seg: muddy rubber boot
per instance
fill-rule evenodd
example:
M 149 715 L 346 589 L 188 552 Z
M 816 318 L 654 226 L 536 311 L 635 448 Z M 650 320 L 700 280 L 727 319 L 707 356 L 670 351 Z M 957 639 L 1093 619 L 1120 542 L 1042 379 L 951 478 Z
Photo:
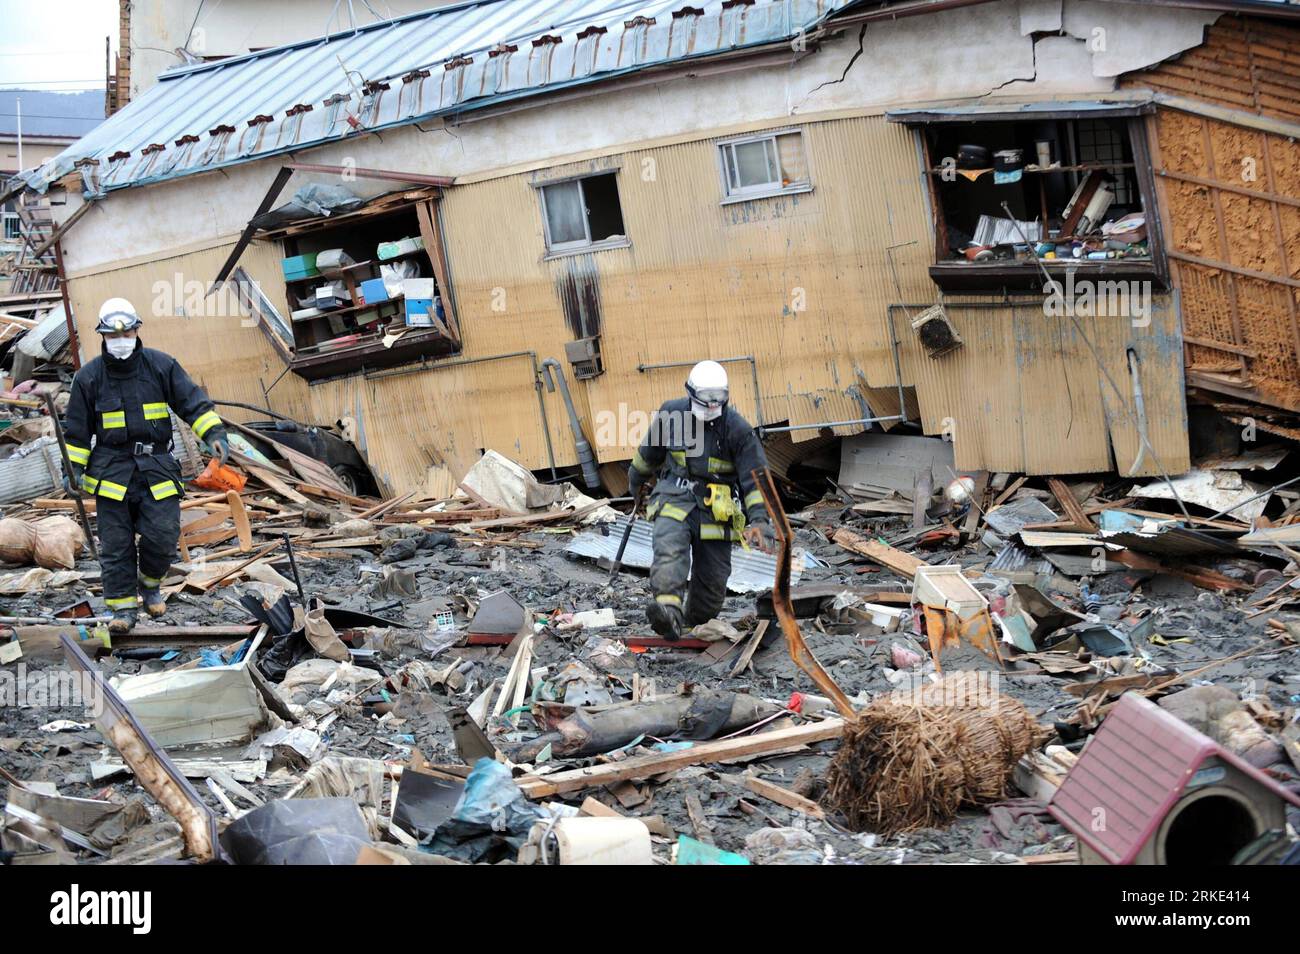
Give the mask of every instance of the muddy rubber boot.
M 141 587 L 140 592 L 141 602 L 149 616 L 155 618 L 163 617 L 167 609 L 166 601 L 158 588 L 147 588 Z
M 137 611 L 132 608 L 127 610 L 117 610 L 113 612 L 112 617 L 108 625 L 108 629 L 111 634 L 124 634 L 130 632 L 137 620 Z
M 647 607 L 647 617 L 653 630 L 660 636 L 669 641 L 675 641 L 680 640 L 683 622 L 683 618 L 680 608 L 652 600 Z

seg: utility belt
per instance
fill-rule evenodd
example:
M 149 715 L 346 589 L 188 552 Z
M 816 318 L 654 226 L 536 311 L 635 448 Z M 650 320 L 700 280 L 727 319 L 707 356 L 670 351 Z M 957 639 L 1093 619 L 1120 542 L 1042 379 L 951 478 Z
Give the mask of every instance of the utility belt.
M 170 453 L 173 448 L 173 441 L 169 439 L 165 442 L 136 442 L 119 446 L 103 445 L 104 450 L 111 452 L 118 459 L 129 457 L 148 457 L 160 454 Z

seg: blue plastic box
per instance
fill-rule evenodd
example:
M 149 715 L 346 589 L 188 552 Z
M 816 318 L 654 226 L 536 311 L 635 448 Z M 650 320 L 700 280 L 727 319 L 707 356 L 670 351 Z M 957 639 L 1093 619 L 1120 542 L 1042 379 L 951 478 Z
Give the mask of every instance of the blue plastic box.
M 310 253 L 305 255 L 293 256 L 282 260 L 282 269 L 285 280 L 289 281 L 316 276 L 320 274 L 316 264 L 317 253 Z
M 360 285 L 361 294 L 365 304 L 374 304 L 390 300 L 383 279 L 376 278 L 363 281 Z

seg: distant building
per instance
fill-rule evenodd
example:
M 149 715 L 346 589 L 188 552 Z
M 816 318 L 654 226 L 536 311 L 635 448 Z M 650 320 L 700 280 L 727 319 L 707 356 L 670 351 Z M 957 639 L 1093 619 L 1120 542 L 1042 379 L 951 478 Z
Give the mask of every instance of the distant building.
M 22 170 L 37 168 L 91 131 L 104 117 L 104 95 L 100 90 L 70 93 L 15 89 L 0 89 L 0 184 Z M 16 254 L 21 243 L 18 200 L 16 196 L 0 203 L 0 295 L 9 288 L 5 262 Z

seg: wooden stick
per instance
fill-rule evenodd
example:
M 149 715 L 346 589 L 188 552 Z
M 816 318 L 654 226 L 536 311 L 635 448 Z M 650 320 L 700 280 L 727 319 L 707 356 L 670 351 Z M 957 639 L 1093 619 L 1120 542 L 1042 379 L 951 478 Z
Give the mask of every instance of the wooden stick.
M 194 584 L 201 592 L 206 593 L 210 591 L 225 580 L 238 573 L 282 545 L 282 541 L 277 540 L 267 544 L 255 552 L 252 556 L 235 567 L 212 580 Z
M 820 820 L 825 819 L 825 813 L 816 802 L 769 781 L 748 774 L 743 778 L 747 788 L 754 793 L 786 807 Z
M 690 748 L 671 752 L 632 757 L 621 761 L 556 773 L 542 777 L 524 777 L 518 784 L 531 799 L 591 788 L 619 781 L 646 778 L 690 765 L 711 763 L 753 755 L 764 754 L 840 737 L 845 721 L 837 718 L 815 723 L 725 740 L 698 743 Z

